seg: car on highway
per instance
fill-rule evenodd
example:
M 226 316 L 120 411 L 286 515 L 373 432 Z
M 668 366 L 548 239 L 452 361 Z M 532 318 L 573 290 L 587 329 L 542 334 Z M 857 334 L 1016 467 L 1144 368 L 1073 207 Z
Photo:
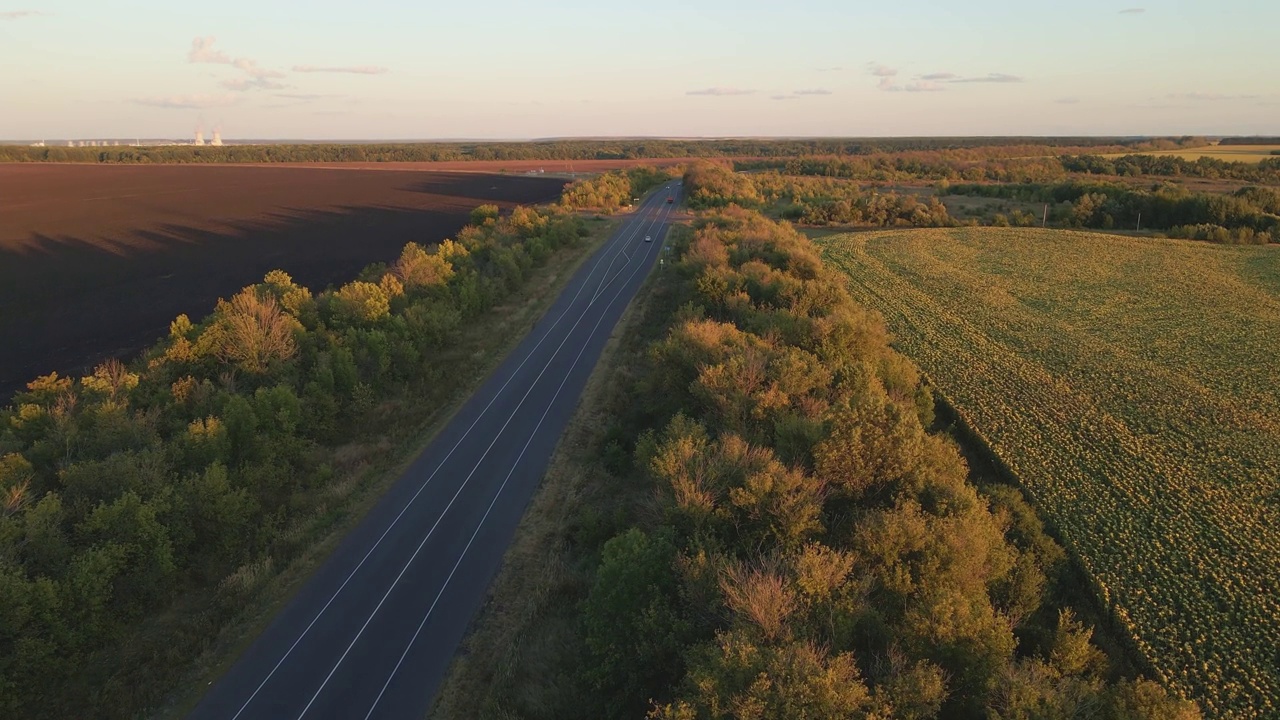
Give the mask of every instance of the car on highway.
M 645 237 L 645 242 L 650 242 L 652 241 L 651 236 L 647 235 Z
M 669 196 L 666 201 L 669 204 L 673 203 L 673 198 Z

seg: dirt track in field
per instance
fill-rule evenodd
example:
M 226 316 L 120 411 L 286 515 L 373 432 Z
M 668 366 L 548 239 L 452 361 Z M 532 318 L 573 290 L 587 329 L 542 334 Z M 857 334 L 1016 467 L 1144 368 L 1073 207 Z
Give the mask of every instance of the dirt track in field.
M 349 279 L 368 263 L 392 260 L 407 241 L 434 243 L 459 231 L 473 207 L 487 202 L 506 207 L 556 198 L 565 180 L 531 176 L 397 170 L 326 172 L 309 167 L 0 164 L 0 405 L 37 374 L 82 374 L 107 357 L 128 358 L 166 333 L 169 321 L 184 312 L 196 320 L 212 310 L 218 297 L 227 297 L 276 268 L 289 272 L 300 283 L 317 290 Z

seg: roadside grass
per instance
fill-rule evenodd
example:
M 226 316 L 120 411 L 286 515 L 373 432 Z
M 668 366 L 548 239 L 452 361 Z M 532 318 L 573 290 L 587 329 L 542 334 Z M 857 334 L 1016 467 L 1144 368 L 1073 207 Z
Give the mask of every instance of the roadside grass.
M 287 561 L 259 561 L 241 569 L 226 582 L 243 600 L 243 609 L 233 622 L 217 624 L 207 597 L 196 594 L 180 600 L 142 629 L 132 646 L 119 648 L 120 657 L 146 658 L 156 673 L 155 682 L 178 689 L 153 714 L 158 719 L 181 718 L 191 711 L 209 685 L 222 675 L 267 625 L 345 536 L 367 513 L 471 395 L 474 390 L 526 334 L 532 323 L 550 307 L 567 281 L 616 228 L 621 219 L 594 217 L 587 221 L 592 234 L 580 245 L 561 249 L 543 266 L 533 270 L 524 287 L 504 304 L 495 307 L 462 331 L 454 344 L 441 351 L 443 374 L 406 389 L 398 396 L 371 407 L 356 426 L 362 429 L 356 439 L 331 451 L 332 478 L 315 492 L 313 513 L 284 530 Z
M 590 706 L 581 680 L 585 650 L 581 633 L 579 604 L 589 590 L 598 547 L 652 506 L 652 488 L 630 473 L 631 443 L 626 428 L 630 388 L 643 361 L 643 349 L 664 331 L 673 310 L 673 294 L 661 265 L 648 278 L 614 330 L 588 382 L 579 405 L 555 451 L 542 484 L 520 524 L 481 613 L 474 620 L 444 683 L 429 717 L 439 720 L 533 717 L 582 717 Z

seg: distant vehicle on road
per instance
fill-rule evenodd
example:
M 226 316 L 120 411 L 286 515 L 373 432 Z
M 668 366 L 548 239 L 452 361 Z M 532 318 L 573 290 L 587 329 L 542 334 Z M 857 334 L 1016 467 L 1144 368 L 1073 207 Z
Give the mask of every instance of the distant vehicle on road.
M 673 203 L 673 198 L 670 196 L 669 196 L 666 201 L 669 204 Z
M 650 242 L 652 241 L 651 236 L 646 235 L 645 238 L 645 242 Z

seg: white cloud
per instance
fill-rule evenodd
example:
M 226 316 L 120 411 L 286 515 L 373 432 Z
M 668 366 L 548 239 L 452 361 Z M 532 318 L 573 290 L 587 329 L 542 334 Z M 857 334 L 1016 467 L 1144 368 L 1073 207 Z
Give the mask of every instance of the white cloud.
M 958 78 L 956 74 L 948 72 L 939 72 L 935 73 L 931 73 L 920 76 L 920 79 L 927 81 L 939 81 L 952 80 Z
M 809 89 L 796 90 L 792 93 L 797 96 L 814 95 L 831 95 L 832 91 L 820 88 Z
M 266 78 L 280 78 L 285 77 L 285 74 L 279 71 L 263 68 L 257 65 L 256 62 L 248 58 L 238 58 L 231 64 L 236 68 L 241 70 L 256 80 L 262 80 Z
M 884 91 L 897 91 L 901 89 L 901 86 L 897 85 L 892 78 L 893 77 L 883 76 L 877 85 L 877 89 Z
M 389 73 L 389 68 L 377 66 L 329 66 L 295 65 L 292 70 L 299 73 L 336 73 L 359 74 L 372 75 Z
M 196 94 L 192 95 L 173 95 L 160 97 L 132 98 L 130 102 L 141 105 L 170 109 L 201 109 L 225 106 L 235 104 L 236 96 L 229 94 L 215 95 Z
M 708 88 L 686 91 L 686 95 L 705 96 L 736 96 L 753 94 L 757 91 L 750 89 L 743 89 L 727 87 L 712 87 Z
M 49 14 L 41 11 L 31 10 L 20 10 L 16 11 L 10 11 L 0 12 L 0 20 L 15 20 L 27 17 L 43 16 Z
M 222 87 L 233 91 L 242 92 L 254 89 L 271 90 L 278 90 L 285 89 L 287 86 L 281 83 L 265 78 L 254 79 L 246 78 L 233 78 L 220 83 Z
M 884 78 L 895 77 L 898 73 L 897 69 L 878 63 L 872 62 L 868 64 L 868 71 L 871 75 Z
M 255 89 L 270 90 L 282 89 L 287 86 L 271 80 L 287 76 L 283 72 L 259 66 L 254 59 L 243 57 L 232 58 L 225 53 L 214 48 L 216 39 L 213 35 L 194 38 L 188 56 L 188 62 L 229 65 L 244 73 L 247 77 L 224 80 L 220 83 L 223 88 L 238 92 L 243 92 Z
M 908 92 L 937 92 L 946 90 L 945 86 L 935 81 L 927 80 L 921 80 L 913 82 L 907 84 L 903 89 Z
M 1119 11 L 1119 14 L 1141 14 L 1146 12 L 1145 8 L 1139 7 L 1131 7 Z
M 188 54 L 188 63 L 195 63 L 231 64 L 231 58 L 224 53 L 213 49 L 213 45 L 217 39 L 213 36 L 206 36 L 193 39 L 191 49 Z
M 791 100 L 796 100 L 801 99 L 796 95 L 774 95 L 769 99 L 782 101 Z
M 308 101 L 326 98 L 339 97 L 338 95 L 331 94 L 309 93 L 273 93 L 274 97 L 304 101 Z
M 1025 81 L 1022 77 L 1004 73 L 989 73 L 987 76 L 955 78 L 947 81 L 951 83 L 1020 83 Z

